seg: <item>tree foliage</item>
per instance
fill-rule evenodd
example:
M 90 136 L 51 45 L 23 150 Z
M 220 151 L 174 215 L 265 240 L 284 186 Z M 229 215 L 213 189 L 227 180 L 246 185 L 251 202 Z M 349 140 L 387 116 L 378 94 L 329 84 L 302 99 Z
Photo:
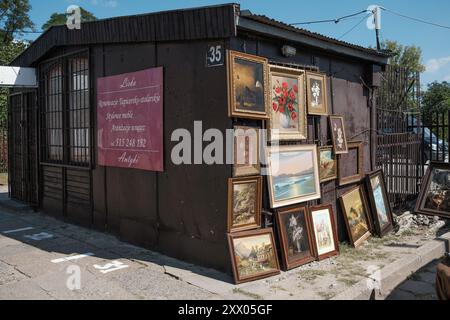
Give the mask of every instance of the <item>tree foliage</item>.
M 0 0 L 0 43 L 6 44 L 12 42 L 15 34 L 22 34 L 25 30 L 29 29 L 33 29 L 34 25 L 29 16 L 29 12 L 31 8 L 28 0 Z
M 42 26 L 42 29 L 45 30 L 53 26 L 61 25 L 65 25 L 67 20 L 68 14 L 66 13 L 53 13 L 50 17 L 48 21 Z M 97 20 L 97 17 L 95 16 L 90 12 L 80 7 L 81 18 L 81 22 L 93 21 Z
M 389 64 L 406 68 L 412 72 L 418 72 L 420 73 L 425 71 L 425 67 L 422 63 L 422 51 L 420 47 L 414 45 L 410 46 L 407 46 L 400 44 L 396 41 L 387 40 L 383 41 L 381 45 L 383 50 L 391 51 L 392 56 L 389 60 Z
M 430 117 L 432 113 L 441 113 L 450 110 L 450 83 L 445 81 L 441 83 L 435 82 L 428 84 L 426 91 L 422 93 L 422 107 L 425 117 Z

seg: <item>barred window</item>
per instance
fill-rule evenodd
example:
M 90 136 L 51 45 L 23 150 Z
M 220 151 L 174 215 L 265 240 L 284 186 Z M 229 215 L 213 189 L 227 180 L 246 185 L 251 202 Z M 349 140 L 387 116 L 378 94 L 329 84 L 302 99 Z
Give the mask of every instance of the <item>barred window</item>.
M 88 166 L 91 162 L 91 136 L 89 64 L 88 55 L 84 53 L 73 56 L 66 56 L 55 59 L 41 66 L 41 99 L 42 105 L 41 127 L 43 131 L 42 152 L 44 162 L 75 166 Z

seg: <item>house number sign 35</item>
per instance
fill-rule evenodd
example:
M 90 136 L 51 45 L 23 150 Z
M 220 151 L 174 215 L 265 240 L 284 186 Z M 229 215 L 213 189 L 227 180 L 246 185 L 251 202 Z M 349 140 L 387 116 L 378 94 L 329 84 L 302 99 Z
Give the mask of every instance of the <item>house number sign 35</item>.
M 214 44 L 209 44 L 207 48 L 206 59 L 206 66 L 209 67 L 221 66 L 224 65 L 224 48 L 222 43 L 212 43 Z

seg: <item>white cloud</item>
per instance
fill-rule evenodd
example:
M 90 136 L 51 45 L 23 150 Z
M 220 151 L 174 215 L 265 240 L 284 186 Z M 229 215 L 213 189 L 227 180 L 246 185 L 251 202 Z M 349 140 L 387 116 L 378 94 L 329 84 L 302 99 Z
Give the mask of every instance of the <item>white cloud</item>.
M 434 73 L 439 71 L 442 68 L 450 64 L 450 57 L 442 57 L 444 58 L 431 59 L 427 61 L 426 66 L 426 72 Z

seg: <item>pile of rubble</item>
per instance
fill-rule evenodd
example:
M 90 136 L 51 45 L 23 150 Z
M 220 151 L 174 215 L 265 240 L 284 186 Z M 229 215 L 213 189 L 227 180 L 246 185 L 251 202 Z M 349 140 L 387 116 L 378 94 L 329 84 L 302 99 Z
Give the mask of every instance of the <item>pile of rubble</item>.
M 429 216 L 418 214 L 414 214 L 409 211 L 407 211 L 402 214 L 394 217 L 395 223 L 395 234 L 401 234 L 408 230 L 415 229 L 424 229 L 437 230 L 443 227 L 450 222 L 449 220 L 437 217 L 438 216 Z

